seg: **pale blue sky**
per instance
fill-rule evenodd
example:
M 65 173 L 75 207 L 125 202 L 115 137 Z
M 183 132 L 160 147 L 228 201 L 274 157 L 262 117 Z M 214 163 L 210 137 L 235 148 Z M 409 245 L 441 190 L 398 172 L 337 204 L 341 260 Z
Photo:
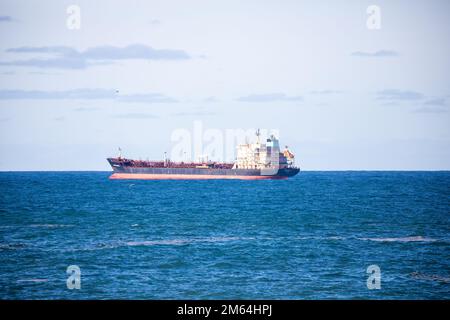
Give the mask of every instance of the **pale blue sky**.
M 109 170 L 105 157 L 117 154 L 117 147 L 121 146 L 126 156 L 158 159 L 171 148 L 170 133 L 179 128 L 192 129 L 194 120 L 201 120 L 204 127 L 213 129 L 258 128 L 279 129 L 281 145 L 288 144 L 297 156 L 297 161 L 304 170 L 417 170 L 450 169 L 450 23 L 450 2 L 445 0 L 417 1 L 268 1 L 210 1 L 204 0 L 158 1 L 10 1 L 0 1 L 0 170 Z M 73 3 L 81 7 L 81 30 L 71 30 L 66 27 L 67 7 Z M 381 30 L 369 30 L 366 25 L 368 6 L 374 4 L 381 8 Z

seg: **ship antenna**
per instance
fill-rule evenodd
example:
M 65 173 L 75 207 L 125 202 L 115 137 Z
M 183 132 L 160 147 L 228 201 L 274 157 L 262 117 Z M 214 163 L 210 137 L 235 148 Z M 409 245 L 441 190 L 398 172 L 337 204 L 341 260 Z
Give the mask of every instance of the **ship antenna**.
M 258 145 L 260 142 L 260 131 L 259 127 L 256 131 L 257 141 Z
M 122 150 L 119 146 L 118 149 L 119 153 L 118 158 L 121 159 L 122 157 Z

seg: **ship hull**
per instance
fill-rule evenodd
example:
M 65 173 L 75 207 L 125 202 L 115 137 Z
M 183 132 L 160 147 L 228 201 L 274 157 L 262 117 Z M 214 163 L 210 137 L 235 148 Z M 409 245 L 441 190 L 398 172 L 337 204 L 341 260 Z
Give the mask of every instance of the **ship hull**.
M 109 161 L 113 170 L 113 174 L 109 178 L 115 180 L 125 179 L 126 180 L 209 180 L 213 179 L 236 180 L 256 180 L 279 179 L 286 179 L 297 174 L 300 170 L 297 168 L 284 168 L 271 170 L 249 169 L 230 169 L 198 168 L 169 168 L 139 167 L 123 165 L 110 158 Z
M 113 173 L 109 178 L 112 180 L 269 180 L 274 180 L 272 179 L 281 180 L 289 178 L 285 176 L 259 176 L 227 175 L 222 175 L 208 174 L 210 175 L 202 174 L 195 175 L 189 174 L 154 174 L 132 173 Z

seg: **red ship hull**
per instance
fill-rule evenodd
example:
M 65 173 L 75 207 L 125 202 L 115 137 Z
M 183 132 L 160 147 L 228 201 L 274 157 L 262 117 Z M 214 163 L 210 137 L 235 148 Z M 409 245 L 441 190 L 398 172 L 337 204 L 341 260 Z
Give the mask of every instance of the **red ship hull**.
M 228 175 L 208 175 L 200 174 L 196 175 L 178 174 L 157 174 L 135 173 L 113 173 L 109 178 L 113 180 L 210 180 L 214 179 L 227 180 L 283 180 L 289 178 L 284 176 L 250 176 Z

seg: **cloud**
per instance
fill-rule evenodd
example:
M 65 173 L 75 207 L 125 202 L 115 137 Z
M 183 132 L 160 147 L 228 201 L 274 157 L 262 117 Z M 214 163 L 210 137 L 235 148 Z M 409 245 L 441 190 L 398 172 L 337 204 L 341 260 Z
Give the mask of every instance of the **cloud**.
M 343 92 L 339 90 L 338 90 L 314 90 L 309 92 L 312 94 L 317 95 L 322 95 L 339 94 Z
M 423 102 L 422 107 L 418 108 L 419 109 L 414 110 L 414 112 L 419 113 L 443 113 L 449 111 L 447 107 L 446 98 L 442 97 L 443 98 L 435 98 L 429 99 Z
M 80 99 L 86 100 L 105 99 L 115 99 L 115 90 L 101 89 L 73 89 L 75 90 L 57 91 L 42 91 L 34 90 L 30 91 L 24 90 L 0 90 L 0 99 L 3 100 L 58 100 L 63 99 L 67 100 Z
M 12 22 L 13 20 L 11 16 L 3 15 L 1 15 L 0 18 L 0 22 Z
M 35 90 L 31 91 L 23 90 L 0 90 L 0 100 L 113 100 L 121 102 L 157 103 L 170 103 L 177 102 L 177 100 L 159 93 L 132 94 L 124 95 L 118 94 L 117 90 L 109 89 L 89 89 L 84 88 L 79 89 L 60 91 L 41 91 Z
M 53 75 L 51 76 L 56 75 L 62 75 L 62 73 L 56 72 L 51 72 L 35 71 L 31 71 L 33 72 L 28 72 L 29 75 Z
M 41 68 L 56 69 L 84 69 L 95 64 L 88 64 L 86 60 L 82 59 L 64 58 L 54 58 L 50 59 L 39 59 L 17 60 L 5 62 L 3 61 L 0 62 L 0 66 L 10 66 L 31 67 Z
M 147 94 L 135 94 L 118 96 L 117 101 L 124 102 L 146 103 L 174 103 L 179 102 L 175 99 L 158 93 L 151 93 Z
M 73 111 L 80 112 L 88 112 L 98 110 L 98 108 L 94 107 L 80 107 L 73 109 Z
M 84 69 L 92 66 L 110 64 L 123 60 L 184 60 L 192 58 L 184 50 L 162 49 L 157 49 L 141 44 L 134 44 L 125 47 L 103 46 L 92 47 L 83 51 L 79 51 L 73 48 L 65 46 L 27 47 L 8 48 L 5 52 L 20 54 L 47 54 L 52 57 L 46 58 L 34 58 L 21 60 L 7 61 L 0 62 L 0 65 L 9 66 L 28 66 L 40 68 L 75 69 Z
M 156 116 L 151 114 L 141 113 L 128 113 L 124 114 L 119 114 L 111 116 L 112 118 L 125 119 L 154 119 L 159 118 Z
M 422 100 L 425 96 L 421 93 L 413 91 L 401 90 L 391 89 L 387 89 L 389 90 L 385 90 L 379 91 L 377 93 L 377 99 L 380 100 L 384 100 L 392 102 L 397 101 L 415 101 Z
M 447 105 L 446 103 L 446 99 L 444 98 L 433 98 L 435 99 L 430 99 L 424 102 L 423 104 L 426 106 L 439 106 L 443 107 Z
M 151 19 L 149 22 L 149 24 L 153 26 L 157 26 L 161 24 L 161 21 L 158 19 Z
M 378 50 L 380 51 L 370 52 L 366 52 L 360 51 L 352 52 L 351 55 L 357 57 L 392 57 L 399 56 L 399 53 L 395 51 L 389 50 Z
M 196 111 L 192 112 L 181 112 L 172 114 L 172 116 L 178 117 L 193 116 L 211 116 L 216 115 L 216 113 L 208 111 Z
M 434 114 L 439 113 L 443 113 L 449 111 L 445 108 L 439 107 L 420 107 L 422 108 L 415 109 L 414 112 L 417 113 L 432 113 Z
M 386 106 L 394 106 L 405 105 L 406 102 L 408 106 L 409 105 L 420 106 L 411 112 L 418 113 L 441 113 L 449 111 L 447 107 L 446 98 L 444 97 L 428 97 L 422 93 L 414 91 L 402 90 L 390 89 L 386 90 L 378 91 L 376 99 L 381 101 L 381 105 Z
M 202 101 L 205 102 L 210 103 L 214 103 L 219 101 L 216 97 L 212 96 L 206 98 Z
M 240 97 L 236 100 L 243 102 L 278 102 L 301 101 L 304 99 L 300 96 L 287 96 L 286 94 L 282 93 L 272 93 L 268 94 L 256 94 Z

